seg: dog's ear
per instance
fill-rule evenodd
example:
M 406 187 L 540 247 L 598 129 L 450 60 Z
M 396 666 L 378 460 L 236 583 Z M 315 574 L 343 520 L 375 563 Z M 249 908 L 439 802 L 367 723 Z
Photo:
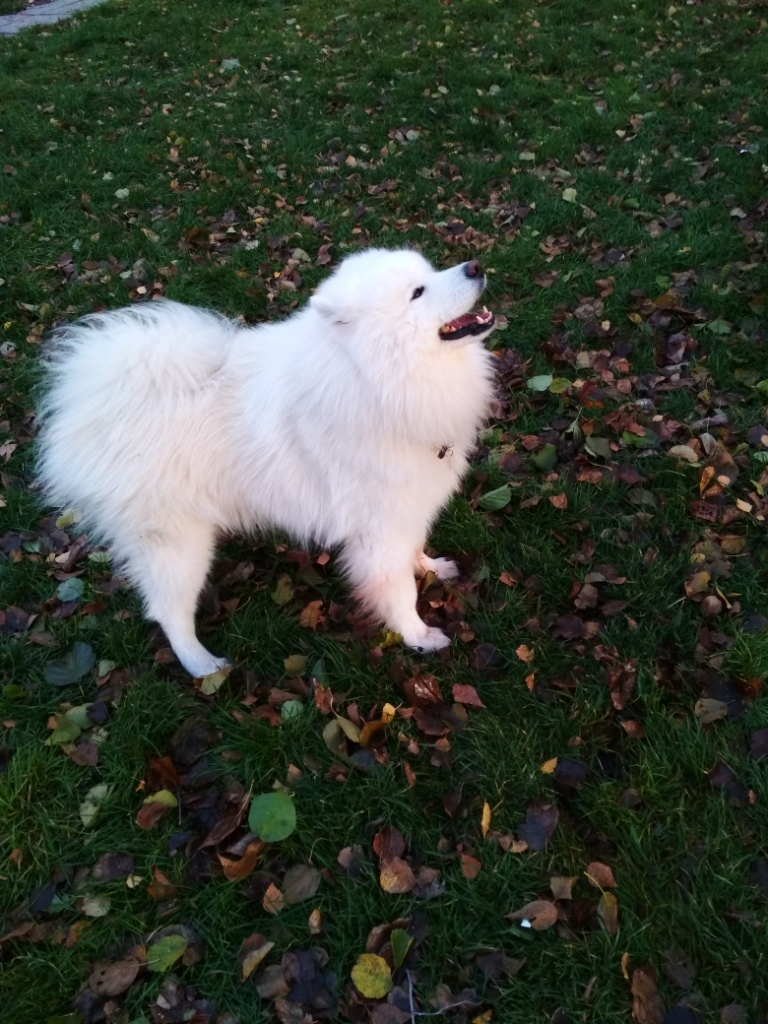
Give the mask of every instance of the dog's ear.
M 309 300 L 310 306 L 325 319 L 332 324 L 341 325 L 349 324 L 354 318 L 354 313 L 350 303 L 346 303 L 344 299 L 327 288 L 321 288 Z
M 309 301 L 312 308 L 321 315 L 328 319 L 334 319 L 338 311 L 336 305 L 327 293 L 320 291 L 312 295 Z

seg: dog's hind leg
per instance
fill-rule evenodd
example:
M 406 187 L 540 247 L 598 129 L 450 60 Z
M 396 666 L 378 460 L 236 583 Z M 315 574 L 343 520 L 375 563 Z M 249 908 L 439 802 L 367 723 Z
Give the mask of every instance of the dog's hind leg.
M 194 622 L 196 608 L 212 559 L 216 533 L 214 525 L 195 519 L 179 519 L 162 531 L 148 531 L 134 543 L 123 547 L 127 573 L 143 597 L 148 618 L 155 620 L 161 625 L 175 654 L 185 669 L 195 678 L 209 674 L 227 665 L 226 659 L 214 657 L 197 639 Z
M 401 634 L 405 645 L 423 652 L 438 650 L 450 645 L 450 638 L 439 629 L 427 625 L 419 616 L 416 609 L 417 592 L 414 577 L 414 559 L 413 548 L 396 540 L 385 538 L 378 539 L 374 542 L 365 538 L 354 538 L 345 545 L 343 560 L 352 583 L 362 602 L 392 630 Z

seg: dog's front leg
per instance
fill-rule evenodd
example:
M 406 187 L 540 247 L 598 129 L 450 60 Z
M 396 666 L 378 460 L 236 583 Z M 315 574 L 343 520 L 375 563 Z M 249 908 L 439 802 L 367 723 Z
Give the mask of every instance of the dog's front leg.
M 414 577 L 414 548 L 392 538 L 382 537 L 375 540 L 368 538 L 356 538 L 345 545 L 344 562 L 352 583 L 363 604 L 391 629 L 402 636 L 405 645 L 423 652 L 440 650 L 450 644 L 450 638 L 439 629 L 426 625 L 416 611 L 417 592 Z

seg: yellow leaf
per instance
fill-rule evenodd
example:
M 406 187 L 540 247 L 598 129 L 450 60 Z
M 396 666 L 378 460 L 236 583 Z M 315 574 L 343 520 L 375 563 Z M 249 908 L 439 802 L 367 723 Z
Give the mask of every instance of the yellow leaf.
M 372 954 L 361 954 L 351 972 L 352 980 L 359 992 L 367 999 L 382 999 L 389 993 L 393 986 L 391 972 L 387 963 L 382 957 Z
M 166 807 L 170 808 L 174 808 L 178 806 L 178 801 L 174 794 L 168 790 L 164 789 L 150 795 L 144 801 L 145 804 L 161 804 Z
M 382 721 L 386 723 L 390 722 L 394 719 L 396 712 L 395 708 L 391 703 L 386 703 L 382 709 Z
M 481 831 L 483 838 L 485 838 L 489 829 L 491 821 L 491 809 L 487 801 L 484 801 L 481 819 Z
M 558 763 L 558 757 L 554 757 L 549 759 L 541 765 L 541 772 L 545 774 L 553 774 L 555 770 Z

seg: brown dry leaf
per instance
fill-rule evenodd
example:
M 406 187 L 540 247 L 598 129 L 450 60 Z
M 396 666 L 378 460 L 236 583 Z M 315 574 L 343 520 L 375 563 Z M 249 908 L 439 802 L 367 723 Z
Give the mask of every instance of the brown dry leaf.
M 611 867 L 601 862 L 595 861 L 589 863 L 586 869 L 585 874 L 589 882 L 594 886 L 601 889 L 608 888 L 612 888 L 616 886 L 616 882 Z
M 315 936 L 319 935 L 322 931 L 323 923 L 322 914 L 319 908 L 315 908 L 311 913 L 308 920 L 308 928 L 310 935 Z
M 518 910 L 506 915 L 511 921 L 530 921 L 530 927 L 536 930 L 544 930 L 554 925 L 558 919 L 558 910 L 553 902 L 546 900 L 534 900 Z
M 170 808 L 162 803 L 143 803 L 136 817 L 136 824 L 141 828 L 145 830 L 152 830 L 159 821 Z
M 617 898 L 613 893 L 607 892 L 603 892 L 599 901 L 597 910 L 598 916 L 607 931 L 610 935 L 616 935 L 618 932 L 618 902 Z
M 437 680 L 433 675 L 420 673 L 403 682 L 403 688 L 409 704 L 415 707 L 423 707 L 444 702 Z
M 381 863 L 380 882 L 382 889 L 391 894 L 410 892 L 416 884 L 416 879 L 410 866 L 399 857 L 393 857 Z
M 257 839 L 249 844 L 241 858 L 233 859 L 217 854 L 226 879 L 231 882 L 238 882 L 249 876 L 255 868 L 267 844 L 261 840 Z
M 263 934 L 255 933 L 244 939 L 237 956 L 237 961 L 241 983 L 246 981 L 261 963 L 276 943 L 267 939 Z
M 304 864 L 300 864 L 288 869 L 282 881 L 285 904 L 292 905 L 310 899 L 315 895 L 319 887 L 321 879 L 321 873 L 317 868 Z
M 486 707 L 473 686 L 464 684 L 455 684 L 452 689 L 453 698 L 456 702 L 471 706 L 482 708 Z
M 631 991 L 633 998 L 632 1016 L 637 1024 L 662 1024 L 666 1009 L 657 989 L 656 972 L 650 965 L 642 968 L 636 968 L 632 975 L 631 984 Z
M 386 826 L 376 833 L 373 839 L 373 847 L 374 851 L 381 861 L 386 861 L 394 857 L 400 858 L 404 854 L 406 847 L 405 839 L 399 831 L 394 826 Z
M 263 909 L 270 914 L 277 914 L 285 907 L 285 900 L 282 892 L 274 883 L 270 883 L 269 887 L 264 895 L 262 902 Z
M 121 994 L 126 991 L 135 980 L 142 966 L 136 958 L 131 958 L 113 963 L 106 963 L 102 962 L 95 964 L 88 981 L 91 991 L 102 997 L 113 997 Z
M 532 662 L 536 653 L 524 643 L 518 646 L 515 652 L 518 659 L 526 663 Z
M 481 862 L 475 858 L 467 854 L 461 853 L 461 860 L 462 873 L 466 879 L 471 880 L 475 879 L 479 874 L 482 868 Z
M 572 887 L 576 877 L 564 876 L 554 876 L 550 878 L 550 888 L 554 899 L 572 900 Z
M 365 748 L 378 746 L 385 742 L 386 738 L 386 722 L 381 720 L 366 722 L 360 731 L 358 741 L 361 747 Z

